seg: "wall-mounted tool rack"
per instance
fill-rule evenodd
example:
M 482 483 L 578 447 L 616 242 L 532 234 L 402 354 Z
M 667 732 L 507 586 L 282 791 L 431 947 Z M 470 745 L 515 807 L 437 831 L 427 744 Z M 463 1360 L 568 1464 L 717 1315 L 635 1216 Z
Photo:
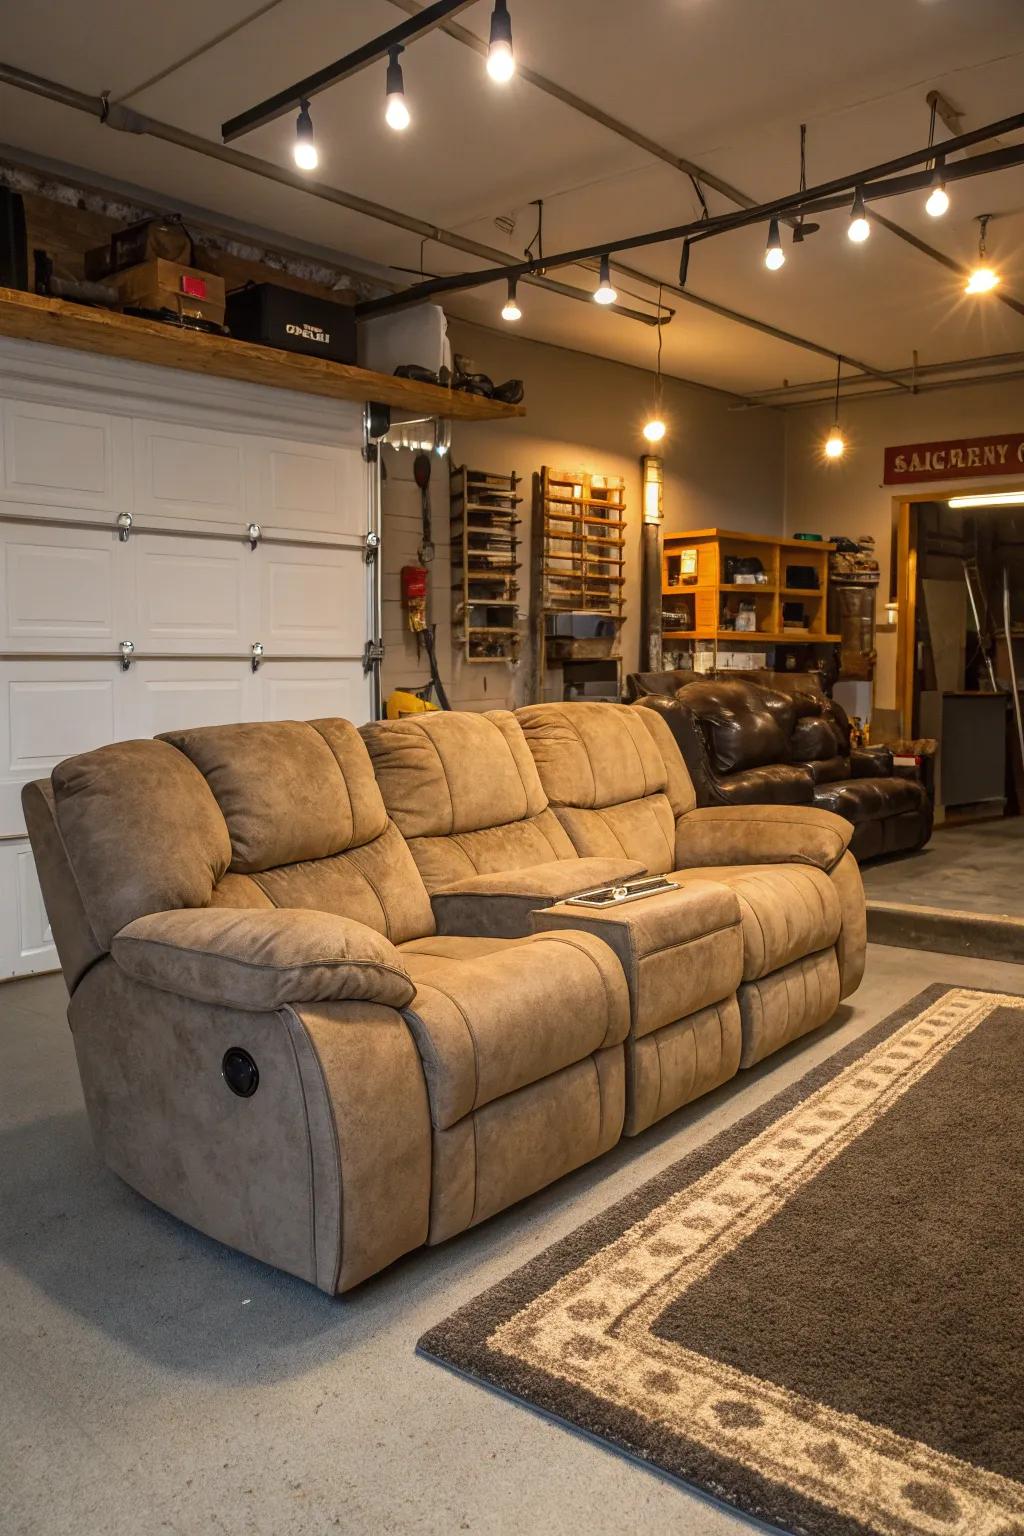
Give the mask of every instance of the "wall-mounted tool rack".
M 519 477 L 452 465 L 450 482 L 452 591 L 454 595 L 453 642 L 462 647 L 467 663 L 517 662 L 519 655 L 518 594 L 519 506 L 522 499 L 517 493 Z

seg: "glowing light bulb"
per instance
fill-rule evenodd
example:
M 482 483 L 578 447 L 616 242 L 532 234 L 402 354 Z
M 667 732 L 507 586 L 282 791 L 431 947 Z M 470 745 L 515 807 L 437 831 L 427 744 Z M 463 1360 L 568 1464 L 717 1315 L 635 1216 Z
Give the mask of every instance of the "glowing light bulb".
M 319 163 L 319 157 L 313 134 L 313 128 L 307 99 L 300 102 L 300 110 L 296 122 L 296 140 L 293 150 L 294 162 L 299 169 L 306 171 L 315 170 Z
M 1000 283 L 1000 277 L 993 269 L 987 266 L 978 266 L 971 271 L 964 291 L 969 294 L 983 294 L 991 291 Z
M 855 193 L 850 215 L 850 222 L 847 230 L 849 239 L 855 243 L 861 243 L 867 240 L 871 231 L 865 208 L 862 190 L 858 188 Z
M 601 257 L 600 267 L 599 284 L 593 295 L 594 301 L 600 305 L 609 305 L 615 303 L 617 297 L 617 293 L 610 280 L 610 264 L 608 256 Z
M 838 427 L 833 427 L 824 445 L 824 452 L 827 458 L 834 460 L 841 458 L 845 451 L 845 441 Z
M 926 212 L 933 217 L 940 217 L 948 211 L 950 204 L 950 200 L 943 185 L 937 184 L 932 190 L 925 204 Z
M 768 239 L 764 259 L 764 263 L 767 269 L 774 271 L 780 269 L 784 264 L 786 259 L 781 241 L 778 217 L 773 217 L 770 221 Z
M 501 312 L 502 319 L 509 322 L 514 322 L 521 319 L 522 313 L 517 301 L 516 292 L 516 279 L 510 279 L 508 283 L 508 289 L 506 301 Z
M 387 123 L 393 130 L 402 131 L 409 127 L 411 121 L 411 117 L 403 94 L 388 94 L 385 115 L 385 119 Z
M 488 74 L 493 81 L 502 84 L 507 83 L 513 76 L 516 68 L 512 45 L 511 23 L 507 8 L 507 0 L 496 0 L 490 23 L 489 45 L 486 67 Z
M 642 430 L 646 440 L 652 443 L 660 442 L 666 435 L 666 423 L 659 417 L 652 417 L 644 426 Z

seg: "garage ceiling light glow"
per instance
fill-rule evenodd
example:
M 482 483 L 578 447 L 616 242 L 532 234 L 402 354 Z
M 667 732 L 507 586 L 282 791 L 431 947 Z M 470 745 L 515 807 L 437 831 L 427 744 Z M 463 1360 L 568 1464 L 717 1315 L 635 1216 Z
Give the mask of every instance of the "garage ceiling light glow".
M 512 45 L 511 23 L 507 7 L 507 0 L 496 0 L 490 23 L 489 46 L 486 68 L 491 79 L 500 84 L 504 84 L 511 80 L 516 68 Z
M 510 322 L 521 320 L 522 313 L 517 301 L 517 282 L 516 278 L 510 278 L 508 282 L 507 297 L 501 313 L 503 320 Z
M 936 163 L 932 178 L 932 187 L 925 205 L 926 212 L 932 217 L 940 217 L 948 211 L 950 204 L 950 200 L 945 187 L 944 166 L 943 162 L 940 158 Z
M 400 46 L 395 46 L 390 50 L 386 81 L 386 103 L 385 120 L 393 130 L 402 131 L 408 128 L 411 118 L 405 98 L 403 71 L 398 57 L 404 49 Z
M 777 270 L 784 265 L 786 259 L 781 241 L 778 217 L 774 217 L 770 220 L 768 237 L 764 260 L 765 267 L 771 270 Z
M 300 104 L 300 109 L 296 122 L 296 140 L 293 150 L 293 157 L 297 168 L 306 171 L 316 170 L 319 162 L 319 157 L 313 134 L 313 127 L 309 110 L 309 101 L 304 99 Z
M 611 305 L 617 300 L 617 293 L 611 282 L 610 273 L 610 262 L 608 256 L 603 256 L 600 261 L 599 285 L 593 294 L 594 301 L 600 305 Z
M 866 212 L 862 189 L 857 187 L 850 213 L 850 222 L 848 228 L 848 238 L 855 243 L 862 243 L 868 239 L 871 231 Z
M 964 509 L 1001 506 L 1012 506 L 1024 504 L 1024 491 L 1007 491 L 1001 492 L 966 494 L 949 497 L 946 504 L 952 509 Z

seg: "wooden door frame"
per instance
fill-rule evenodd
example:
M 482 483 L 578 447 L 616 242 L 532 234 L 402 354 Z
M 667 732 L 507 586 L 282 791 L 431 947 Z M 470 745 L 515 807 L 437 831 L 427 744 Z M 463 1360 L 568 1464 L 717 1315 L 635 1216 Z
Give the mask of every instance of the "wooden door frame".
M 949 500 L 949 496 L 1024 492 L 1024 482 L 996 483 L 990 480 L 977 483 L 958 482 L 951 486 L 939 486 L 931 490 L 922 489 L 892 498 L 892 523 L 896 531 L 896 554 L 897 646 L 895 694 L 902 736 L 909 738 L 913 733 L 917 599 L 918 525 L 915 509 L 919 503 Z

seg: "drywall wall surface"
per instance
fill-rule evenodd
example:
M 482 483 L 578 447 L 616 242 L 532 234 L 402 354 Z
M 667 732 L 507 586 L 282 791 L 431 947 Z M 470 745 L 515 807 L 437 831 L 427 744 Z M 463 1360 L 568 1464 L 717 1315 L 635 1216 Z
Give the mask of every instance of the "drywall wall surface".
M 623 673 L 637 668 L 639 652 L 639 539 L 641 502 L 640 457 L 647 446 L 641 432 L 653 399 L 653 375 L 634 368 L 453 320 L 449 328 L 453 347 L 498 382 L 513 376 L 525 379 L 527 416 L 510 422 L 453 424 L 452 463 L 504 473 L 516 472 L 523 479 L 521 601 L 525 635 L 520 666 L 459 664 L 450 649 L 447 473 L 436 463 L 432 483 L 436 556 L 431 574 L 439 656 L 452 699 L 459 707 L 488 708 L 524 703 L 528 671 L 525 619 L 529 603 L 529 525 L 533 475 L 543 466 L 623 476 L 627 485 L 626 620 L 622 633 Z M 785 423 L 776 411 L 736 412 L 732 396 L 667 379 L 664 385 L 664 415 L 670 427 L 662 446 L 665 466 L 665 533 L 714 526 L 780 534 L 783 524 Z M 385 542 L 384 588 L 386 657 L 383 675 L 386 689 L 427 676 L 424 666 L 417 667 L 414 642 L 403 635 L 397 571 L 415 555 L 420 512 L 409 452 L 387 452 L 388 480 L 384 496 Z
M 850 401 L 841 405 L 840 422 L 848 447 L 842 461 L 826 462 L 820 449 L 832 423 L 831 405 L 786 412 L 785 532 L 820 532 L 826 535 L 873 536 L 881 564 L 880 609 L 890 594 L 891 545 L 895 503 L 908 495 L 921 496 L 943 489 L 940 483 L 894 487 L 882 485 L 884 448 L 901 444 L 980 436 L 990 432 L 1024 431 L 1024 381 L 1011 380 L 942 391 Z M 875 709 L 895 709 L 895 630 L 877 635 L 878 661 L 875 682 Z M 958 481 L 957 490 L 998 488 L 1000 480 Z

